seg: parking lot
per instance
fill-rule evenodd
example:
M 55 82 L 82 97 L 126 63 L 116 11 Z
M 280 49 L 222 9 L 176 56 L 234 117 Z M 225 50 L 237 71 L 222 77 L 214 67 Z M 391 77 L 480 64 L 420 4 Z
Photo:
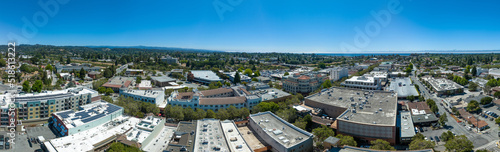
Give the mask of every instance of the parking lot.
M 29 142 L 28 138 L 32 139 L 36 139 L 39 136 L 43 136 L 46 140 L 53 139 L 56 137 L 48 127 L 44 126 L 38 126 L 36 127 L 30 127 L 26 128 L 26 133 L 22 133 L 20 132 L 16 133 L 14 138 L 10 138 L 15 140 L 14 141 L 11 145 L 10 149 L 1 149 L 0 151 L 11 152 L 32 152 L 38 149 L 40 149 L 40 143 L 37 141 Z M 7 132 L 3 130 L 0 134 L 1 135 L 7 136 Z

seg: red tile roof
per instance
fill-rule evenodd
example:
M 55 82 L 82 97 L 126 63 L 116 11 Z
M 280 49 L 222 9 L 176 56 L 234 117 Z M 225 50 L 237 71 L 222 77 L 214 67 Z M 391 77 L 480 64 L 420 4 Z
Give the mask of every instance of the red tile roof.
M 298 78 L 299 79 L 303 80 L 310 79 L 310 77 L 303 75 Z
M 233 92 L 233 89 L 229 88 L 217 88 L 219 89 L 214 89 L 201 91 L 201 93 L 205 96 L 209 96 L 219 94 L 228 93 Z

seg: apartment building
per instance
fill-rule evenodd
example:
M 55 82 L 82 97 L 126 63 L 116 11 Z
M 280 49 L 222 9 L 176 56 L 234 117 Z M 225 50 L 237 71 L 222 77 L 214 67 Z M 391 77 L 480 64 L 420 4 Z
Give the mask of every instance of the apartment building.
M 284 76 L 283 79 L 283 90 L 284 90 L 291 93 L 304 93 L 306 94 L 314 91 L 320 88 L 321 84 L 328 79 L 326 75 L 315 72 L 310 72 L 312 73 L 296 73 L 292 75 Z

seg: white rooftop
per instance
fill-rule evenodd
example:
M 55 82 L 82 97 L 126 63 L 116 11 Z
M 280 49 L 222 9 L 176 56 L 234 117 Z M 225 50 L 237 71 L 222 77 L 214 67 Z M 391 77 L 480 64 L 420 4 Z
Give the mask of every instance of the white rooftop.
M 250 119 L 257 123 L 260 128 L 275 141 L 280 144 L 288 148 L 307 140 L 308 138 L 312 138 L 313 136 L 312 134 L 301 129 L 289 123 L 275 115 L 271 112 L 267 111 L 268 112 L 262 112 L 255 114 L 250 115 Z
M 240 151 L 245 152 L 252 151 L 251 149 L 246 142 L 237 128 L 233 121 L 226 120 L 220 122 L 222 127 L 223 132 L 228 144 L 229 149 L 233 152 Z
M 204 80 L 217 81 L 221 81 L 221 80 L 213 71 L 207 70 L 192 70 L 191 72 L 195 78 L 204 79 Z
M 142 88 L 151 88 L 152 86 L 152 84 L 150 80 L 142 80 L 141 83 L 138 84 L 137 87 Z
M 372 83 L 374 83 L 375 82 L 374 77 L 368 76 L 355 76 L 351 77 L 350 79 L 348 79 L 344 81 L 357 82 Z
M 116 122 L 123 122 L 115 126 L 110 122 L 93 128 L 88 130 L 84 131 L 71 135 L 59 138 L 53 139 L 44 143 L 49 150 L 49 152 L 57 152 L 52 150 L 68 152 L 84 152 L 91 151 L 95 148 L 93 145 L 98 143 L 115 135 L 118 135 L 124 133 L 128 130 L 133 127 L 141 121 L 137 118 L 131 117 L 119 117 L 113 120 Z

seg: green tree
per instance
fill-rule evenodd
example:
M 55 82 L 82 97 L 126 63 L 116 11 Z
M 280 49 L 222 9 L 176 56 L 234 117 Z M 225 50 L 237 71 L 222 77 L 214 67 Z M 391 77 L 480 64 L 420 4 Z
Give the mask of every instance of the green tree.
M 409 149 L 412 150 L 418 150 L 434 148 L 435 144 L 434 142 L 430 141 L 424 140 L 425 138 L 422 134 L 418 133 L 412 138 L 412 141 L 409 145 Z
M 233 82 L 236 84 L 241 83 L 241 78 L 239 72 L 236 72 Z
M 109 103 L 113 103 L 113 99 L 111 97 L 107 96 L 102 96 L 101 99 Z
M 289 73 L 287 72 L 285 72 L 284 75 L 285 76 L 289 75 Z
M 216 115 L 214 111 L 210 109 L 208 110 L 207 110 L 206 114 L 206 118 L 215 118 Z
M 220 109 L 216 114 L 216 118 L 220 120 L 226 120 L 230 118 L 231 117 L 227 111 L 226 109 Z
M 195 111 L 191 108 L 184 108 L 183 110 L 184 116 L 184 120 L 196 120 L 197 117 Z
M 70 64 L 71 62 L 71 60 L 69 56 L 67 56 L 66 64 Z
M 339 145 L 343 146 L 346 145 L 351 146 L 355 146 L 353 147 L 357 146 L 357 143 L 352 136 L 343 135 L 339 134 L 338 136 L 337 134 L 337 138 L 339 138 Z
M 450 140 L 446 141 L 445 148 L 446 146 L 446 150 L 451 151 L 464 152 L 468 152 L 472 151 L 474 147 L 472 142 L 468 140 L 466 136 L 464 135 L 459 135 L 461 136 L 457 136 Z
M 239 114 L 240 114 L 239 117 L 242 118 L 247 118 L 249 116 L 250 112 L 250 110 L 248 108 L 244 107 L 245 108 L 241 108 Z
M 326 64 L 322 62 L 319 62 L 318 65 L 318 67 L 322 69 L 326 68 Z
M 500 98 L 500 92 L 495 92 L 494 95 L 496 98 Z
M 300 118 L 296 119 L 296 121 L 292 124 L 295 126 L 300 128 L 304 130 L 306 130 L 307 123 L 308 122 L 304 121 L 304 119 L 299 117 Z
M 418 140 L 413 140 L 409 145 L 409 149 L 411 150 L 415 150 L 430 149 L 435 147 L 435 143 L 433 141 L 429 141 L 420 139 Z
M 411 102 L 413 102 L 415 100 L 415 96 L 411 95 L 406 98 Z
M 24 81 L 22 85 L 23 89 L 22 87 L 22 91 L 26 92 L 26 93 L 30 92 L 31 89 L 29 81 Z
M 235 106 L 231 105 L 230 106 L 230 107 L 226 109 L 228 114 L 229 114 L 230 117 L 227 119 L 233 119 L 239 116 L 239 111 Z
M 469 85 L 469 87 L 468 87 L 470 91 L 477 91 L 479 86 L 475 83 L 474 82 L 470 82 Z
M 451 140 L 455 138 L 455 135 L 450 131 L 446 131 L 448 132 L 443 132 L 440 137 L 441 137 L 442 140 L 445 141 Z
M 475 65 L 474 67 L 473 67 L 471 72 L 472 76 L 477 76 L 477 69 Z
M 86 74 L 86 72 L 82 67 L 79 72 L 79 76 L 81 76 L 78 78 L 83 79 L 84 79 Z
M 491 152 L 485 149 L 481 149 L 479 150 L 474 151 L 477 152 Z
M 279 108 L 278 104 L 277 104 L 273 102 L 262 102 L 260 103 L 256 106 L 255 106 L 253 110 L 257 112 L 261 112 L 270 111 L 274 113 L 275 112 L 279 109 Z
M 45 67 L 46 70 L 53 71 L 53 67 L 49 64 Z
M 295 109 L 293 108 L 287 108 L 285 109 L 281 109 L 276 112 L 276 115 L 290 123 L 295 122 L 295 121 L 297 118 L 297 114 Z
M 370 142 L 372 146 L 371 145 L 370 149 L 381 150 L 395 150 L 395 148 L 391 146 L 389 142 L 386 141 L 381 139 L 378 139 Z
M 103 73 L 103 76 L 107 78 L 109 78 L 113 77 L 113 75 L 112 71 L 108 68 L 106 68 Z
M 328 88 L 332 87 L 332 85 L 331 81 L 327 79 L 327 80 L 323 82 L 322 87 L 324 88 Z
M 330 128 L 324 125 L 321 125 L 323 126 L 313 129 L 312 134 L 313 132 L 315 139 L 316 137 L 316 142 L 322 142 L 327 138 L 330 136 L 334 137 L 335 134 L 333 130 Z
M 250 79 L 255 82 L 258 82 L 258 80 L 259 79 L 255 78 Z
M 141 76 L 137 76 L 136 78 L 136 82 L 137 84 L 141 83 L 142 79 L 142 77 Z
M 179 121 L 180 120 L 184 120 L 184 115 L 183 108 L 179 106 L 174 106 L 169 112 L 168 110 L 168 115 L 175 119 Z
M 480 103 L 481 105 L 485 105 L 489 104 L 494 100 L 490 97 L 485 97 L 481 99 Z
M 246 69 L 243 74 L 247 75 L 248 76 L 252 76 L 253 73 L 251 69 Z
M 35 92 L 41 92 L 43 87 L 43 82 L 40 80 L 36 80 L 32 87 L 31 88 L 32 91 Z
M 129 152 L 141 152 L 141 150 L 139 148 L 125 145 L 119 142 L 115 142 L 110 145 L 110 147 L 105 151 L 108 152 L 126 152 L 124 151 Z
M 446 113 L 443 113 L 439 118 L 439 123 L 441 126 L 445 126 L 446 122 L 448 121 Z
M 306 123 L 306 130 L 309 131 L 313 128 L 312 127 L 313 124 L 311 115 L 307 115 L 303 117 L 303 118 Z
M 471 100 L 467 105 L 466 110 L 469 112 L 475 112 L 479 110 L 480 109 L 479 104 L 477 101 L 473 100 Z
M 0 67 L 4 67 L 7 66 L 7 62 L 2 58 L 0 58 Z
M 110 95 L 110 94 L 114 93 L 113 89 L 109 88 L 107 88 L 106 91 L 106 95 Z
M 261 75 L 259 71 L 257 70 L 255 70 L 254 75 L 256 77 L 260 76 Z

